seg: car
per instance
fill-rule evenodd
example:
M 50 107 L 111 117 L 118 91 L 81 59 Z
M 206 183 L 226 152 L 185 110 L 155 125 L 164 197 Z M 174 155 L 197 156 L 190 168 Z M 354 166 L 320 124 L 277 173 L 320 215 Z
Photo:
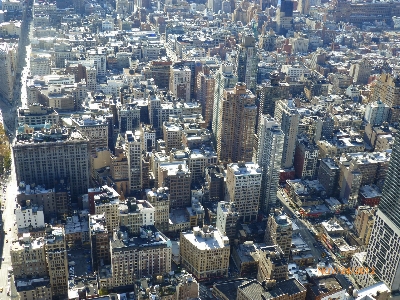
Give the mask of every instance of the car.
M 8 240 L 6 240 L 6 243 L 8 243 Z
M 11 231 L 11 228 L 9 228 L 9 231 Z
M 1 287 L 0 290 L 1 294 L 3 291 L 3 287 Z

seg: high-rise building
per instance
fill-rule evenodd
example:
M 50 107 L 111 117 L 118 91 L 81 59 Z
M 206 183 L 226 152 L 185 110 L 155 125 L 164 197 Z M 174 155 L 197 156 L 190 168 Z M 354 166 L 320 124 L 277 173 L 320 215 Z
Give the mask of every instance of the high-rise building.
M 89 215 L 89 237 L 91 249 L 91 260 L 93 269 L 96 270 L 103 264 L 110 263 L 110 257 L 109 234 L 106 224 L 106 220 L 105 213 L 98 215 Z
M 253 92 L 255 92 L 256 85 L 257 81 L 257 68 L 258 64 L 256 43 L 256 39 L 251 35 L 243 35 L 241 43 L 238 47 L 238 52 L 236 66 L 236 70 L 239 82 L 242 82 L 246 84 L 247 88 Z
M 140 235 L 140 226 L 153 226 L 155 222 L 154 218 L 155 210 L 153 206 L 146 200 L 136 200 L 136 198 L 128 198 L 125 202 L 119 205 L 119 224 L 127 229 L 128 234 L 133 235 Z
M 258 138 L 258 148 L 256 153 L 255 151 L 255 157 L 254 161 L 262 168 L 262 182 L 260 202 L 260 206 L 264 212 L 268 212 L 270 208 L 276 205 L 277 190 L 279 185 L 279 177 L 281 166 L 284 139 L 284 135 L 278 123 L 273 118 L 268 115 L 263 115 L 261 120 L 259 121 Z
M 327 157 L 320 160 L 320 163 L 318 171 L 318 179 L 322 186 L 324 187 L 326 194 L 327 197 L 336 196 L 337 192 L 337 188 L 340 170 L 336 163 L 335 162 L 332 158 Z
M 365 108 L 364 120 L 369 123 L 373 126 L 379 126 L 388 121 L 390 111 L 390 107 L 379 99 L 376 102 L 368 103 Z
M 279 100 L 276 104 L 275 112 L 274 116 L 276 121 L 281 124 L 281 128 L 284 134 L 284 141 L 282 159 L 282 168 L 289 168 L 293 166 L 294 156 L 296 145 L 298 130 L 299 126 L 300 116 L 296 108 L 295 108 L 293 100 Z
M 294 2 L 289 0 L 283 0 L 278 8 L 276 13 L 277 17 L 277 32 L 281 34 L 286 34 L 288 30 L 294 29 L 293 28 L 293 18 Z
M 49 278 L 52 291 L 53 299 L 65 299 L 65 297 L 68 297 L 68 260 L 64 228 L 62 227 L 55 227 L 47 226 L 45 232 L 45 244 L 46 260 Z
M 297 138 L 294 159 L 294 166 L 296 178 L 307 180 L 311 180 L 315 179 L 317 168 L 318 156 L 319 152 L 318 148 L 314 143 L 309 141 L 307 137 Z
M 237 227 L 239 219 L 239 213 L 236 211 L 234 203 L 227 202 L 223 201 L 218 202 L 217 210 L 216 227 L 220 233 L 226 236 L 232 241 L 236 236 Z
M 169 88 L 172 93 L 175 97 L 183 100 L 186 102 L 190 102 L 191 98 L 191 71 L 188 67 L 185 67 L 181 68 L 173 68 L 171 69 L 170 78 L 170 83 Z
M 96 215 L 105 214 L 106 222 L 107 229 L 110 235 L 111 235 L 114 230 L 119 226 L 119 208 L 120 202 L 119 197 L 120 195 L 112 188 L 107 186 L 103 186 L 101 191 L 98 195 L 94 195 L 94 214 Z
M 214 100 L 215 82 L 215 78 L 210 73 L 210 69 L 205 67 L 204 70 L 197 75 L 197 89 L 196 96 L 197 100 L 201 103 L 204 120 L 208 128 L 210 128 L 212 123 L 213 111 Z
M 263 83 L 260 87 L 259 95 L 260 101 L 260 114 L 267 114 L 273 116 L 275 111 L 276 103 L 278 100 L 285 99 L 289 98 L 290 92 L 290 88 L 289 84 L 285 82 L 281 82 L 280 79 L 279 73 L 275 72 L 269 74 L 270 83 Z
M 154 224 L 159 230 L 164 231 L 168 231 L 169 218 L 169 214 L 170 200 L 168 192 L 168 188 L 154 188 L 151 190 L 146 190 L 147 200 L 153 206 L 155 211 L 154 214 Z
M 181 263 L 185 268 L 188 271 L 194 275 L 197 280 L 207 279 L 215 277 L 228 276 L 228 272 L 230 252 L 229 239 L 212 226 L 203 226 L 203 228 L 195 227 L 193 228 L 193 232 L 181 232 L 180 237 L 180 253 Z
M 73 132 L 68 132 L 67 128 L 56 128 L 30 134 L 17 135 L 12 146 L 17 179 L 17 182 L 33 183 L 51 188 L 55 186 L 60 179 L 66 178 L 71 188 L 70 190 L 72 197 L 77 197 L 78 195 L 86 193 L 89 185 L 89 140 L 77 131 Z
M 215 166 L 209 166 L 205 168 L 205 179 L 207 184 L 203 186 L 204 191 L 207 195 L 208 202 L 209 201 L 214 202 L 218 202 L 223 200 L 224 198 L 224 189 L 225 191 L 224 182 L 224 172 L 223 174 L 224 169 L 222 165 L 218 166 L 214 165 Z
M 135 134 L 131 131 L 127 131 L 125 135 L 125 150 L 127 155 L 129 172 L 129 189 L 130 193 L 140 191 L 142 188 L 142 156 L 141 158 L 142 151 L 142 147 L 141 149 L 142 144 L 139 135 Z
M 279 210 L 275 210 L 275 211 L 271 213 L 268 219 L 267 226 L 265 234 L 265 242 L 269 245 L 278 245 L 282 251 L 285 259 L 289 261 L 290 252 L 292 241 L 292 234 L 293 230 L 292 227 L 292 223 L 290 219 L 284 212 Z
M 104 118 L 83 118 L 75 119 L 77 118 L 72 118 L 73 125 L 82 133 L 82 135 L 89 139 L 89 153 L 92 155 L 96 155 L 96 148 L 103 148 L 108 149 L 108 121 Z
M 376 207 L 363 206 L 359 206 L 356 211 L 356 215 L 354 223 L 354 227 L 361 241 L 364 245 L 368 245 L 374 223 L 375 215 L 376 211 Z
M 372 98 L 373 102 L 380 100 L 388 106 L 390 107 L 389 120 L 388 118 L 389 123 L 396 122 L 400 119 L 400 77 L 391 75 L 392 74 L 382 73 L 376 81 Z
M 136 103 L 128 103 L 130 104 L 125 104 L 120 107 L 117 112 L 118 114 L 118 121 L 120 132 L 120 133 L 124 133 L 127 131 L 133 131 L 133 132 L 138 129 L 139 129 L 140 121 L 140 109 L 137 105 Z
M 233 203 L 243 222 L 248 222 L 256 220 L 259 208 L 259 203 L 262 178 L 262 172 L 258 164 L 252 163 L 238 162 L 240 163 L 234 163 L 227 165 L 226 188 L 227 192 L 226 196 L 227 200 Z
M 222 125 L 220 120 L 220 116 L 222 113 L 222 101 L 225 88 L 234 88 L 238 80 L 237 76 L 234 73 L 234 66 L 231 64 L 225 64 L 227 63 L 221 65 L 220 70 L 217 71 L 215 77 L 215 85 L 213 107 L 212 126 L 212 130 L 216 139 L 218 139 L 219 129 Z
M 254 142 L 254 138 L 257 114 L 256 98 L 252 92 L 246 88 L 246 84 L 242 83 L 237 83 L 233 89 L 225 89 L 223 95 L 221 106 L 221 111 L 218 122 L 220 125 L 216 136 L 217 144 L 217 152 L 219 160 L 225 162 L 252 161 Z
M 140 236 L 130 236 L 127 231 L 122 228 L 114 232 L 113 238 L 110 242 L 110 249 L 112 273 L 113 287 L 128 286 L 134 284 L 135 281 L 145 276 L 153 276 L 162 275 L 171 271 L 172 252 L 170 240 L 161 233 L 153 226 L 144 226 L 140 228 Z
M 264 247 L 259 250 L 259 258 L 258 267 L 257 280 L 261 282 L 268 280 L 276 280 L 276 281 L 288 279 L 288 263 L 284 256 L 283 252 L 278 245 L 273 245 L 271 246 Z
M 158 170 L 159 174 L 159 179 L 158 181 L 159 187 L 167 187 L 169 191 L 170 197 L 170 208 L 182 207 L 186 207 L 191 206 L 191 199 L 190 195 L 191 191 L 191 173 L 185 161 L 175 161 L 177 162 L 165 163 L 161 163 Z
M 366 262 L 369 267 L 374 268 L 376 274 L 388 287 L 392 291 L 400 291 L 400 191 L 399 187 L 400 177 L 400 139 L 396 139 L 392 149 L 391 159 L 383 190 L 381 199 L 369 242 L 367 253 Z
M 17 63 L 18 49 L 18 45 L 14 43 L 2 42 L 0 45 L 0 71 L 2 75 L 2 79 L 0 85 L 0 95 L 4 98 L 11 103 L 13 100 L 14 87 L 14 83 L 16 78 Z

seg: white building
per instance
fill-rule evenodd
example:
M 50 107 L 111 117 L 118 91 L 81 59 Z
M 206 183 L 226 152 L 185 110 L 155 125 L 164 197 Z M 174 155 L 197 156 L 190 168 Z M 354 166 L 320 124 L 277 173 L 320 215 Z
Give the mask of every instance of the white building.
M 387 104 L 383 103 L 379 98 L 377 102 L 369 103 L 366 107 L 364 116 L 364 120 L 371 124 L 373 126 L 377 126 L 382 125 L 382 123 L 387 121 L 389 116 L 390 108 Z
M 240 216 L 245 223 L 256 219 L 259 208 L 259 202 L 261 189 L 262 173 L 261 169 L 258 164 L 250 162 L 247 163 L 243 162 L 228 164 L 227 167 L 227 177 L 226 181 L 227 191 L 227 201 L 233 202 Z
M 178 98 L 182 99 L 187 102 L 190 102 L 191 90 L 190 91 L 191 77 L 191 71 L 190 69 L 186 67 L 187 68 L 175 68 L 171 69 L 170 82 L 169 88 L 173 95 Z
M 273 118 L 268 115 L 263 115 L 260 121 L 258 133 L 258 150 L 255 154 L 254 162 L 255 162 L 263 169 L 263 183 L 261 190 L 260 205 L 265 212 L 268 212 L 269 208 L 276 204 L 277 191 L 279 183 L 279 177 L 283 152 L 284 134 L 279 125 Z
M 310 74 L 310 70 L 304 66 L 298 64 L 296 65 L 282 65 L 281 70 L 281 72 L 286 74 L 286 76 L 289 76 L 292 81 L 300 80 L 299 79 L 300 77 L 305 74 Z
M 31 205 L 30 200 L 26 200 L 26 206 L 22 208 L 19 204 L 15 210 L 16 220 L 16 221 L 18 229 L 27 228 L 31 226 L 34 228 L 44 228 L 45 226 L 44 218 L 43 207 L 34 205 Z

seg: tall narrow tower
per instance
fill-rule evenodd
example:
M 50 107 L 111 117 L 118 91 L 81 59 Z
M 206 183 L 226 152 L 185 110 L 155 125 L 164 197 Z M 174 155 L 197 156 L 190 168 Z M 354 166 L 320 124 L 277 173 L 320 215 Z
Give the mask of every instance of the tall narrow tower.
M 258 134 L 258 150 L 255 154 L 254 162 L 255 162 L 263 169 L 260 203 L 261 208 L 264 212 L 268 213 L 271 207 L 275 206 L 276 202 L 278 185 L 279 185 L 279 172 L 280 172 L 282 156 L 284 140 L 284 134 L 281 129 L 279 124 L 269 115 L 263 115 L 261 121 L 260 119 Z
M 239 52 L 237 58 L 236 66 L 237 70 L 238 81 L 246 83 L 248 89 L 255 93 L 257 78 L 257 67 L 258 63 L 257 56 L 256 43 L 256 39 L 251 35 L 243 35 L 241 43 L 239 46 Z
M 399 187 L 400 183 L 400 140 L 398 135 L 393 146 L 390 163 L 383 190 L 382 196 L 371 235 L 367 251 L 366 262 L 370 268 L 373 268 L 376 274 L 388 287 L 392 291 L 400 291 L 400 191 Z

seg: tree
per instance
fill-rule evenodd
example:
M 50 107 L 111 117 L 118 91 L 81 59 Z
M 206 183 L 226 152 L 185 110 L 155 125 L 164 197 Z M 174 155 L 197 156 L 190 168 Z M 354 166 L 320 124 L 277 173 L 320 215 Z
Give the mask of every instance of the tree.
M 108 295 L 108 291 L 107 288 L 103 287 L 99 290 L 99 295 L 102 296 Z

